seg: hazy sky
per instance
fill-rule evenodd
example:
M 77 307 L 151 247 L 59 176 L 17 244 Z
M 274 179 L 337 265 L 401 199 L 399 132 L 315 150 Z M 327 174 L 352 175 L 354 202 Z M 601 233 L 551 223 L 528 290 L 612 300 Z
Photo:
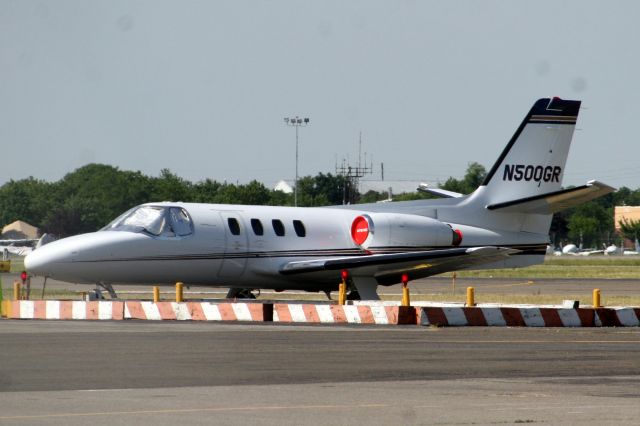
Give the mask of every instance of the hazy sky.
M 632 1 L 190 1 L 86 1 L 0 1 L 0 183 L 30 176 L 54 181 L 84 164 L 96 161 L 157 176 L 164 167 L 189 180 L 211 179 L 245 182 L 255 178 L 270 186 L 280 179 L 293 179 L 295 168 L 295 131 L 284 124 L 284 116 L 310 117 L 312 123 L 300 131 L 300 175 L 333 172 L 336 159 L 348 156 L 355 164 L 359 131 L 363 133 L 364 150 L 374 158 L 375 178 L 379 178 L 379 162 L 384 162 L 386 179 L 442 182 L 449 176 L 462 176 L 469 162 L 478 161 L 489 169 L 534 101 L 541 97 L 556 96 L 584 101 L 565 174 L 565 184 L 580 184 L 593 177 L 615 186 L 640 187 L 640 147 L 636 125 L 640 115 L 640 2 Z

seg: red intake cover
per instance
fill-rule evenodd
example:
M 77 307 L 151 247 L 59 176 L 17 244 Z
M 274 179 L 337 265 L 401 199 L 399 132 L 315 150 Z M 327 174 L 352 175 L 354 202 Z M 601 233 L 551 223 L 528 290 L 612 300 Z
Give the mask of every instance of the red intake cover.
M 463 235 L 461 231 L 458 229 L 453 230 L 453 234 L 454 233 L 452 245 L 457 247 L 458 246 L 460 245 L 463 239 Z
M 367 239 L 369 235 L 369 224 L 367 219 L 363 216 L 358 216 L 353 222 L 351 228 L 351 235 L 354 242 L 358 245 L 362 245 Z

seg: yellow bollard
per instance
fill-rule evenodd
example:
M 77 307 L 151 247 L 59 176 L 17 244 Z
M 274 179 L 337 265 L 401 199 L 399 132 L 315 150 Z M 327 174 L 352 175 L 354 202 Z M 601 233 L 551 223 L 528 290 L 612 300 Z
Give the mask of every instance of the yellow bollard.
M 15 301 L 20 300 L 21 287 L 21 283 L 19 281 L 15 281 L 14 283 L 13 292 L 13 300 Z
M 342 280 L 340 284 L 339 285 L 339 293 L 338 304 L 341 305 L 345 305 L 346 301 L 346 295 L 347 287 L 346 282 L 348 277 L 348 273 L 345 269 L 341 273 Z
M 593 308 L 597 308 L 601 307 L 600 300 L 600 289 L 594 289 L 593 292 L 593 300 L 592 304 Z
M 345 305 L 346 299 L 346 284 L 343 280 L 339 285 L 339 291 L 338 304 L 341 305 Z
M 466 306 L 470 307 L 472 306 L 476 306 L 474 298 L 474 287 L 467 287 L 467 293 Z
M 402 297 L 401 306 L 410 306 L 410 295 L 408 287 L 408 278 L 407 274 L 403 274 L 401 278 L 403 286 L 402 293 Z
M 153 289 L 153 301 L 154 303 L 158 303 L 160 300 L 160 291 L 158 286 L 154 286 Z
M 183 283 L 181 282 L 177 282 L 176 285 L 176 302 L 183 302 Z
M 404 286 L 403 285 L 403 289 L 401 306 L 410 306 L 410 293 L 408 287 Z

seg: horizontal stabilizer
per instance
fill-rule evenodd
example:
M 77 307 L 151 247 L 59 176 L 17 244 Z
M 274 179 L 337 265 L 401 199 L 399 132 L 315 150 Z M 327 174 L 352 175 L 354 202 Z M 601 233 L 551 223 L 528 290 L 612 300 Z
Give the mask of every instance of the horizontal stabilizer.
M 427 183 L 421 183 L 417 189 L 418 191 L 428 193 L 435 196 L 442 198 L 459 198 L 465 195 L 460 193 L 459 193 L 438 188 L 433 188 L 429 187 Z
M 511 255 L 519 252 L 519 250 L 502 247 L 486 246 L 488 247 L 457 248 L 386 254 L 376 254 L 289 262 L 280 269 L 280 274 L 287 275 L 323 271 L 347 269 L 373 275 L 380 284 L 391 284 L 399 282 L 402 274 L 408 274 L 410 279 L 415 279 L 487 263 L 495 262 L 504 259 Z
M 497 210 L 514 213 L 524 213 L 549 214 L 573 207 L 596 198 L 615 191 L 616 189 L 598 181 L 593 180 L 582 186 L 562 190 L 500 203 L 488 205 L 487 210 Z

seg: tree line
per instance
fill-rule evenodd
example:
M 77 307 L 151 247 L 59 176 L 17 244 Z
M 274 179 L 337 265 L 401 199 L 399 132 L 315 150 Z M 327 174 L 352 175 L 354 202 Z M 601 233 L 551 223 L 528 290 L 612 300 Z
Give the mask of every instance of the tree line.
M 267 188 L 264 184 L 254 180 L 246 184 L 234 184 L 207 179 L 192 183 L 163 168 L 159 176 L 148 176 L 138 171 L 125 171 L 109 165 L 89 164 L 68 174 L 58 181 L 49 182 L 31 177 L 20 180 L 11 180 L 0 187 L 0 226 L 19 220 L 26 221 L 46 232 L 59 236 L 65 236 L 98 230 L 122 213 L 135 205 L 156 201 L 174 201 L 231 204 L 293 206 L 293 195 Z M 617 205 L 640 205 L 640 189 L 632 190 L 623 186 L 616 192 L 554 215 L 550 235 L 552 243 L 559 245 L 570 241 L 593 247 L 620 241 L 614 232 L 613 208 Z M 365 203 L 385 200 L 389 196 L 386 192 L 369 191 L 362 194 L 352 190 L 350 182 L 341 176 L 320 173 L 315 176 L 306 176 L 299 179 L 298 190 L 298 206 L 322 206 L 343 204 L 344 201 Z M 470 193 L 478 187 L 486 175 L 485 167 L 475 162 L 469 165 L 462 180 L 451 177 L 439 186 L 444 189 L 465 194 Z M 394 201 L 433 198 L 428 193 L 412 192 L 394 195 Z M 640 230 L 639 223 L 628 222 L 622 227 L 626 237 L 634 239 Z M 344 197 L 347 193 L 351 194 L 348 200 Z

